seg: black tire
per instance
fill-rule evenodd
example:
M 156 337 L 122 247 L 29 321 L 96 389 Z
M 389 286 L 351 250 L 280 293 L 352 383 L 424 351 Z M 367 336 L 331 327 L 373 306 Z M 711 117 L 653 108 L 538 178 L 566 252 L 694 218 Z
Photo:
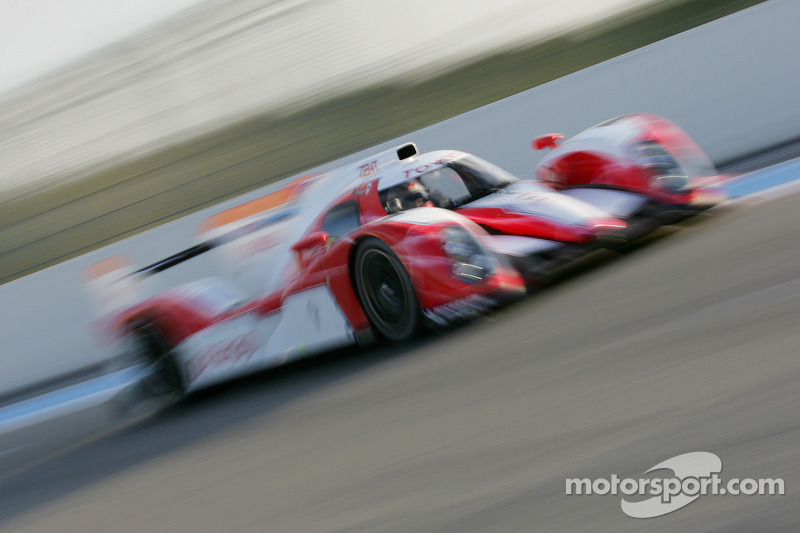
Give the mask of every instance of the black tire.
M 181 395 L 184 389 L 181 376 L 168 345 L 154 325 L 143 323 L 135 326 L 129 334 L 126 357 L 131 365 L 143 365 L 147 371 L 138 388 L 145 400 L 160 400 L 166 403 Z
M 354 259 L 354 279 L 358 295 L 371 324 L 379 334 L 390 341 L 399 342 L 408 339 L 418 332 L 421 322 L 418 300 L 410 278 L 401 261 L 386 243 L 376 238 L 367 238 L 359 244 Z

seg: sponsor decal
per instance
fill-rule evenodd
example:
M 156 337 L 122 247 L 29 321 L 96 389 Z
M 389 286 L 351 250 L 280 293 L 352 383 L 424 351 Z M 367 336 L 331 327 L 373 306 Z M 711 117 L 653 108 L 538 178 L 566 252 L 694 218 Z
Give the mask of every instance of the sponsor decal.
M 321 323 L 320 312 L 319 308 L 318 303 L 312 300 L 308 300 L 306 307 L 306 315 L 313 326 L 315 330 L 319 330 Z
M 448 163 L 456 160 L 464 156 L 464 153 L 455 151 L 449 153 L 430 163 L 423 163 L 409 169 L 404 170 L 404 179 L 407 180 L 420 175 L 428 171 L 440 168 Z
M 239 336 L 214 343 L 198 352 L 188 363 L 187 367 L 188 381 L 193 382 L 207 370 L 212 367 L 222 365 L 230 366 L 248 362 L 259 348 L 258 335 L 253 331 Z
M 485 295 L 475 294 L 455 300 L 427 309 L 423 311 L 424 315 L 438 325 L 443 326 L 449 323 L 461 320 L 470 319 L 480 315 L 493 304 L 493 300 Z
M 373 185 L 373 181 L 369 181 L 369 182 L 363 184 L 359 186 L 356 192 L 356 194 L 361 195 L 368 195 L 371 191 Z
M 291 182 L 282 188 L 269 194 L 231 208 L 208 218 L 201 224 L 201 233 L 213 230 L 283 206 L 293 201 L 310 185 L 318 181 L 323 176 L 315 174 L 310 174 L 301 177 Z
M 610 479 L 566 478 L 566 495 L 623 495 L 621 501 L 621 509 L 628 516 L 641 519 L 657 517 L 671 513 L 685 507 L 703 495 L 728 495 L 732 496 L 769 495 L 784 495 L 785 491 L 784 479 L 778 478 L 745 479 L 733 478 L 724 482 L 719 475 L 722 469 L 722 461 L 716 454 L 708 452 L 691 452 L 667 459 L 647 470 L 644 475 L 661 470 L 667 470 L 673 472 L 670 476 L 639 478 L 619 478 L 615 473 Z
M 279 223 L 294 217 L 298 211 L 296 206 L 293 205 L 282 208 L 280 212 L 265 216 L 255 221 L 235 229 L 224 234 L 217 238 L 222 242 L 227 242 L 241 238 Z
M 238 252 L 243 259 L 256 255 L 258 255 L 274 247 L 282 241 L 277 234 L 273 233 L 268 235 L 262 236 L 254 239 L 242 245 Z
M 241 304 L 244 299 L 242 295 L 237 293 L 231 286 L 205 280 L 199 280 L 169 290 L 167 294 L 176 299 L 184 301 L 197 312 L 212 316 L 227 312 Z
M 369 162 L 358 167 L 359 173 L 359 178 L 365 178 L 373 175 L 378 172 L 379 165 L 377 160 L 372 160 L 374 161 Z

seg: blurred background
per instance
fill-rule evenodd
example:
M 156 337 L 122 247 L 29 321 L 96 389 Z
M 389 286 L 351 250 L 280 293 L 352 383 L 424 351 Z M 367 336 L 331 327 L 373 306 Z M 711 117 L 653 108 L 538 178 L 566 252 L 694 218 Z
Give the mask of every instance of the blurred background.
M 5 2 L 0 42 L 8 60 L 0 82 L 0 281 L 1 284 L 260 186 L 540 84 L 748 6 L 759 1 L 576 0 L 552 2 L 538 0 L 369 2 L 365 0 L 198 1 L 107 3 L 91 0 L 62 2 L 38 1 L 25 3 Z
M 0 379 L 0 446 L 0 526 L 18 531 L 211 530 L 353 530 L 481 530 L 638 530 L 642 521 L 626 521 L 615 498 L 563 498 L 564 477 L 640 476 L 649 467 L 678 453 L 709 449 L 724 458 L 726 476 L 785 477 L 790 490 L 800 478 L 797 462 L 798 214 L 795 195 L 751 210 L 720 212 L 704 225 L 549 290 L 482 321 L 402 346 L 379 347 L 365 355 L 338 353 L 262 375 L 195 397 L 151 420 L 74 449 L 120 426 L 121 410 L 89 386 L 86 405 L 65 383 L 81 382 L 113 355 L 92 336 L 92 311 L 79 281 L 82 269 L 108 255 L 130 253 L 143 265 L 189 245 L 199 219 L 268 184 L 448 119 L 447 148 L 485 148 L 503 167 L 514 153 L 519 169 L 533 169 L 527 132 L 576 131 L 620 112 L 678 110 L 706 125 L 702 145 L 743 152 L 797 137 L 795 2 L 775 0 L 660 46 L 639 48 L 756 4 L 760 0 L 478 1 L 257 0 L 1 1 L 0 40 L 5 62 L 0 89 Z M 654 529 L 798 531 L 793 498 L 707 499 L 653 525 Z M 216 272 L 198 260 L 164 273 L 166 286 Z M 554 80 L 529 99 L 514 98 L 461 118 L 463 113 Z M 23 409 L 47 389 L 53 399 L 40 419 Z M 414 136 L 422 144 L 440 142 L 431 132 Z M 621 61 L 588 67 L 635 49 Z M 64 455 L 30 468 L 56 452 Z

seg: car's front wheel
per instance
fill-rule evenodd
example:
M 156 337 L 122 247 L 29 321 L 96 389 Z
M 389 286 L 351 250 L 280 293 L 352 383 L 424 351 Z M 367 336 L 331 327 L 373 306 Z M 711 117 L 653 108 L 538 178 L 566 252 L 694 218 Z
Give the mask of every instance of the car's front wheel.
M 354 263 L 354 275 L 357 292 L 363 307 L 374 329 L 385 338 L 392 341 L 403 341 L 413 336 L 420 327 L 420 312 L 416 293 L 409 276 L 400 260 L 387 244 L 376 238 L 368 238 L 361 242 L 357 248 Z

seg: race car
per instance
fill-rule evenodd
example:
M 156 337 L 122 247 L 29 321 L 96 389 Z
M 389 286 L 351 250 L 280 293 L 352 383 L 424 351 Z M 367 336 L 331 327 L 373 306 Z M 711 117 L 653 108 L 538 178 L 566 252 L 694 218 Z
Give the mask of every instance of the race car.
M 96 264 L 87 271 L 87 287 L 101 313 L 99 322 L 120 347 L 121 355 L 149 369 L 141 387 L 150 397 L 170 398 L 308 355 L 370 339 L 402 341 L 414 336 L 425 324 L 442 325 L 473 317 L 525 292 L 523 277 L 503 257 L 490 249 L 491 235 L 465 217 L 446 209 L 422 207 L 376 218 L 363 209 L 364 182 L 359 163 L 333 174 L 304 176 L 273 193 L 208 217 L 201 227 L 199 244 L 137 270 L 130 260 L 116 256 Z M 191 281 L 148 296 L 147 282 L 166 270 L 204 254 L 218 263 L 222 275 Z M 413 149 L 407 144 L 380 154 L 380 161 L 400 160 Z M 346 170 L 355 171 L 353 180 L 345 180 Z
M 552 149 L 539 162 L 535 170 L 536 176 L 553 188 L 602 208 L 630 222 L 633 218 L 646 219 L 662 224 L 679 220 L 715 205 L 727 199 L 727 194 L 723 186 L 724 177 L 719 176 L 712 162 L 699 146 L 679 127 L 667 119 L 651 114 L 638 113 L 620 116 L 594 126 L 565 141 L 562 134 L 545 134 L 533 140 L 532 145 L 535 150 Z
M 486 230 L 495 237 L 490 246 L 509 257 L 530 283 L 536 284 L 546 278 L 547 273 L 599 247 L 615 247 L 629 240 L 626 222 L 604 210 L 577 199 L 559 193 L 541 182 L 520 179 L 491 163 L 471 154 L 454 150 L 443 150 L 420 153 L 413 147 L 402 157 L 385 160 L 380 157 L 371 158 L 355 169 L 362 182 L 357 191 L 358 205 L 365 220 L 376 220 L 422 207 L 432 207 L 448 209 L 466 217 Z M 340 171 L 341 179 L 352 179 L 353 168 Z

